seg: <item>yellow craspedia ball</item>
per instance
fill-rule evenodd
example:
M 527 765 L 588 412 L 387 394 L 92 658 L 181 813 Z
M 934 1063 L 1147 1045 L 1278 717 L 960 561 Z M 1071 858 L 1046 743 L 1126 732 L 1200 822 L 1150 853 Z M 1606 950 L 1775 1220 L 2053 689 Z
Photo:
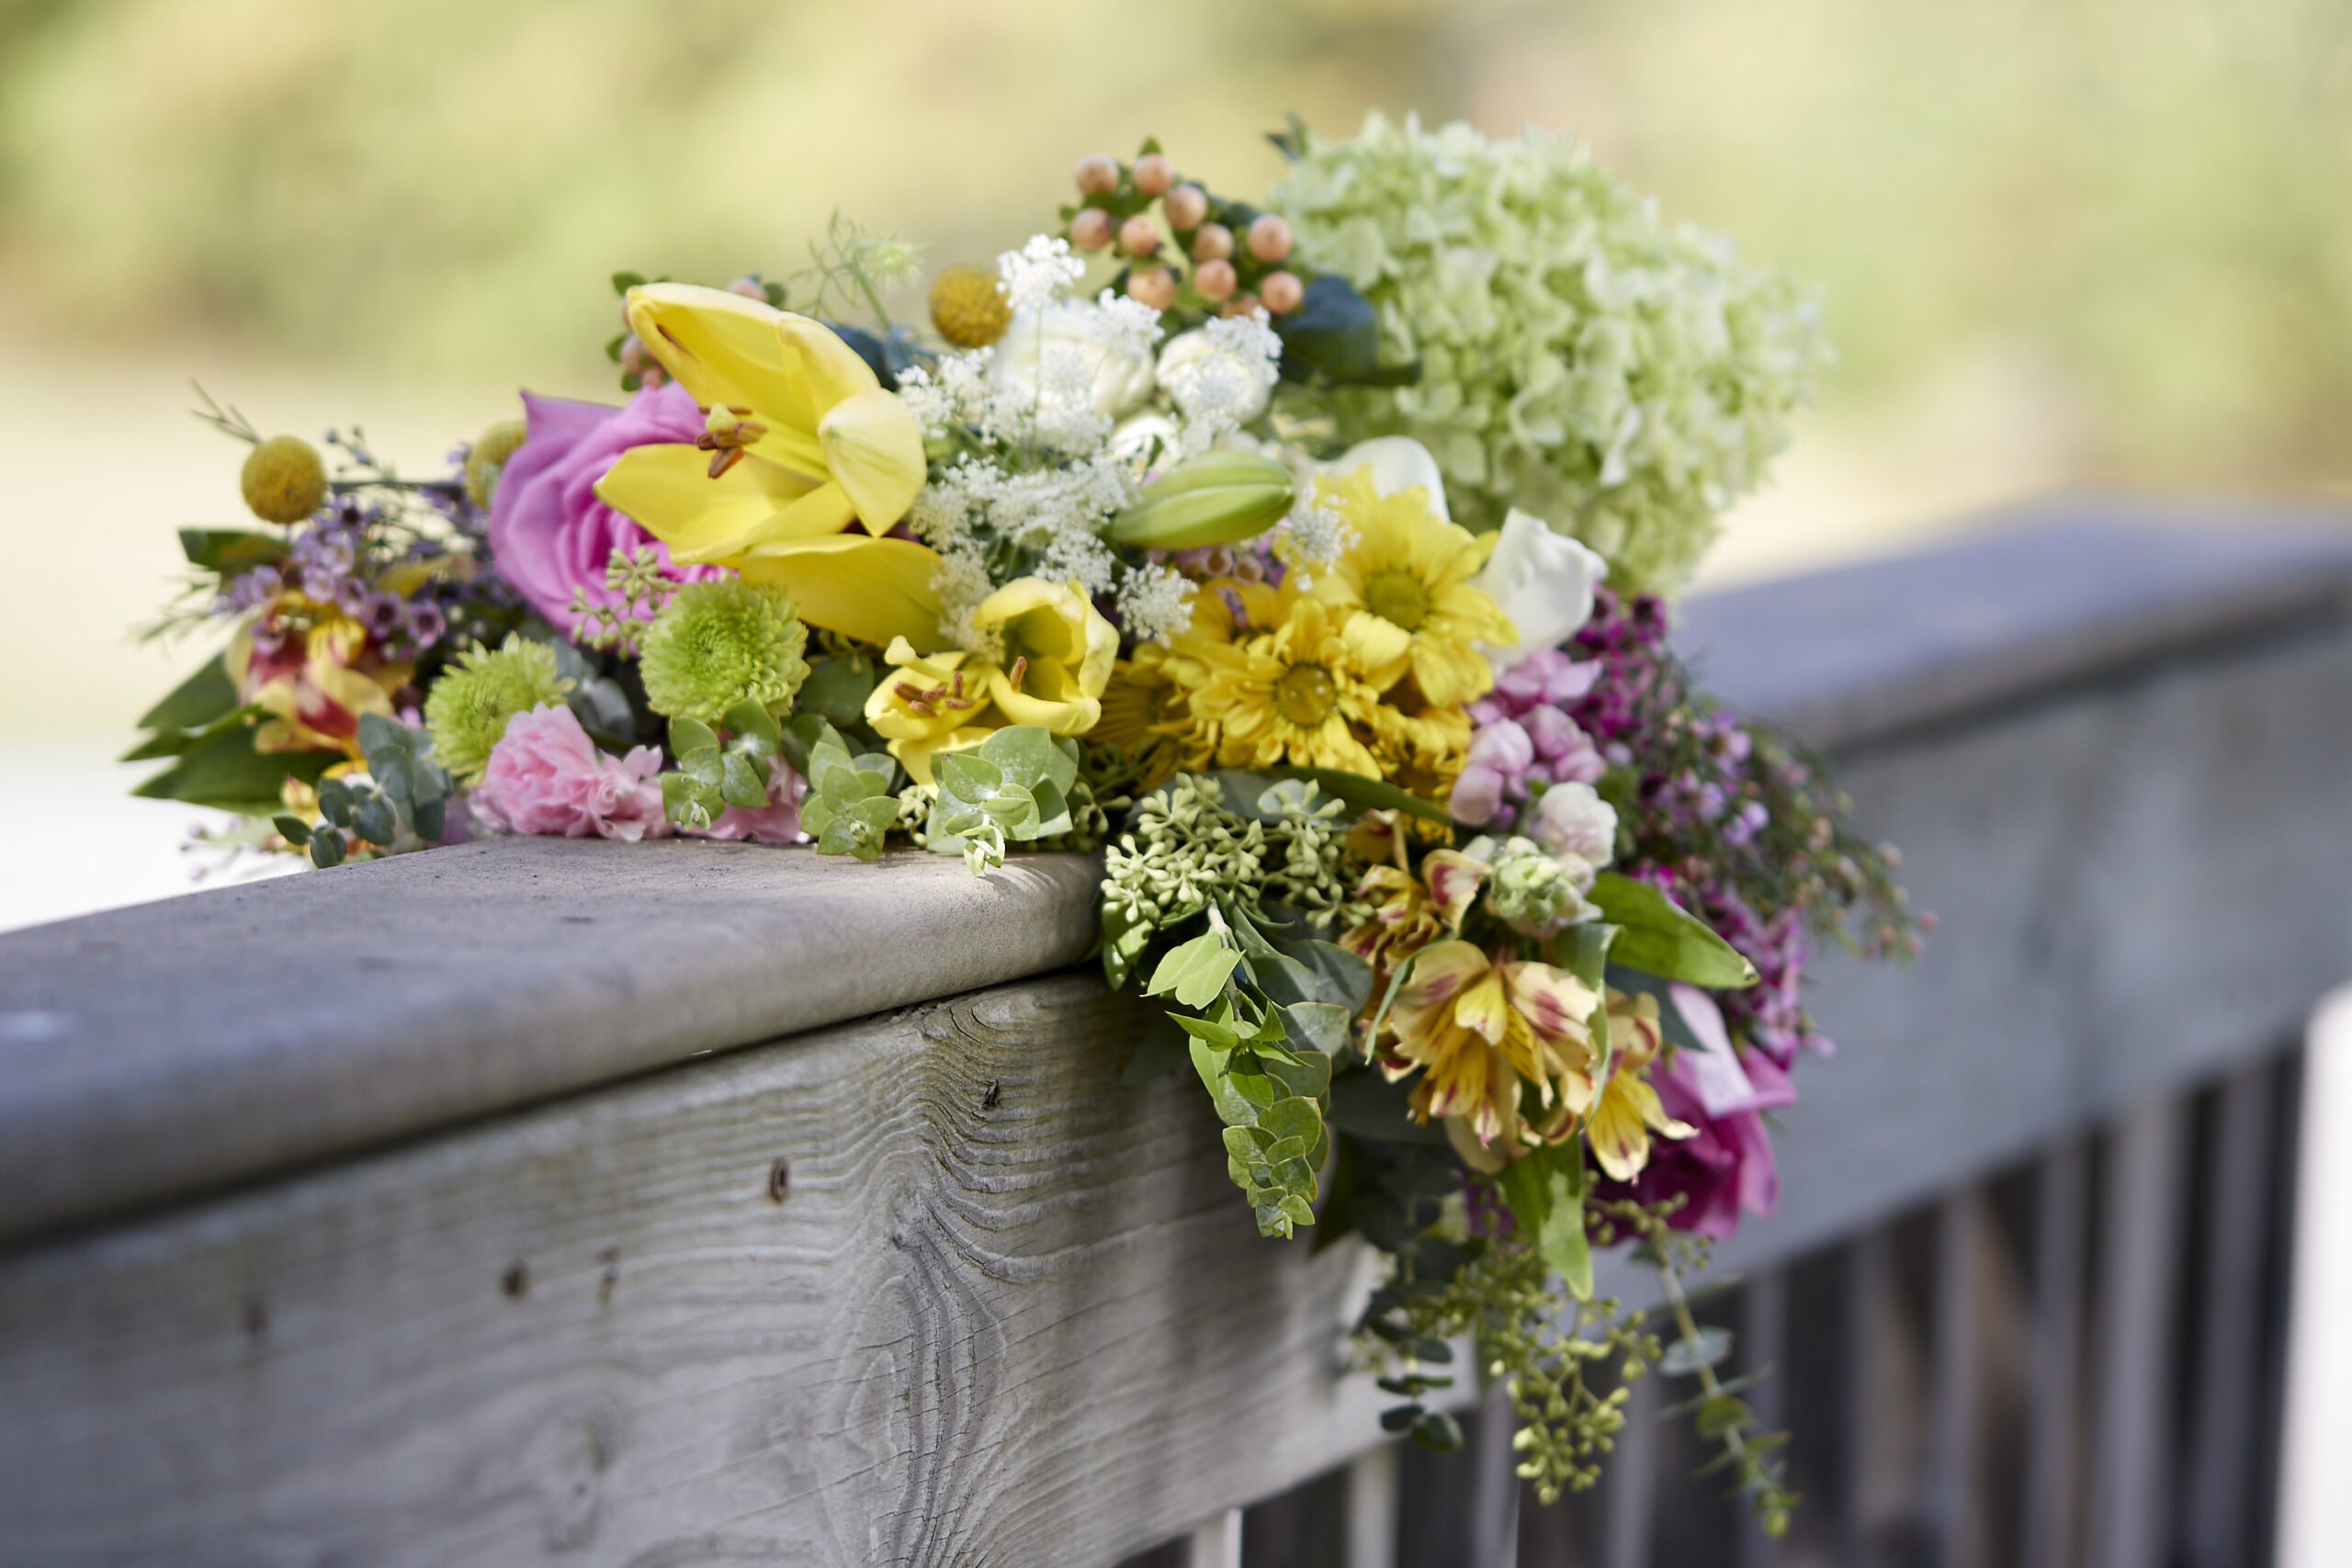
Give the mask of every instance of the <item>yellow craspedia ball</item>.
M 471 446 L 464 466 L 464 480 L 467 495 L 476 507 L 486 511 L 491 507 L 499 476 L 513 453 L 524 444 L 527 432 L 524 421 L 513 420 L 499 423 L 486 429 Z
M 959 265 L 944 270 L 933 282 L 928 304 L 934 327 L 948 343 L 961 348 L 975 349 L 991 344 L 1001 337 L 1011 322 L 1012 311 L 994 274 L 978 266 Z
M 305 521 L 322 505 L 328 492 L 328 479 L 322 457 L 309 443 L 292 435 L 278 435 L 259 442 L 244 462 L 241 474 L 242 497 L 254 514 L 266 521 L 288 525 Z

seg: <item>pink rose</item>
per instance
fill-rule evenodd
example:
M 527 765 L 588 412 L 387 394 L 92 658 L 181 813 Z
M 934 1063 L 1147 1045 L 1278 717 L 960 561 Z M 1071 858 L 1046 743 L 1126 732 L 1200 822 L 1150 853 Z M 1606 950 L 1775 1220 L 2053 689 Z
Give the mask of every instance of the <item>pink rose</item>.
M 591 833 L 628 841 L 668 835 L 662 792 L 655 779 L 662 755 L 654 747 L 638 747 L 622 759 L 600 752 L 568 706 L 545 705 L 513 716 L 491 753 L 484 777 L 470 796 L 475 816 L 496 829 L 520 834 L 583 837 Z
M 578 629 L 571 605 L 575 589 L 584 590 L 590 605 L 611 605 L 618 599 L 605 584 L 611 551 L 654 544 L 662 569 L 673 577 L 688 581 L 722 574 L 717 567 L 673 567 L 667 549 L 630 519 L 598 500 L 593 488 L 625 450 L 646 444 L 694 443 L 704 432 L 704 419 L 691 397 L 673 382 L 639 392 L 625 408 L 523 394 L 528 436 L 503 468 L 496 486 L 487 531 L 498 570 L 541 616 L 568 633 Z
M 754 811 L 730 805 L 707 829 L 703 829 L 699 836 L 718 840 L 750 840 L 776 844 L 790 844 L 801 841 L 798 807 L 807 784 L 780 757 L 773 761 L 769 784 L 770 806 Z

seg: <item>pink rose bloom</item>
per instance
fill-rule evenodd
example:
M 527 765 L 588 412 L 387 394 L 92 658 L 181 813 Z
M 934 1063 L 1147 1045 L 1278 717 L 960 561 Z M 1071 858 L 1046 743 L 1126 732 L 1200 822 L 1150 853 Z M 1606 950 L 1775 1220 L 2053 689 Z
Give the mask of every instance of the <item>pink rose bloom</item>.
M 517 834 L 583 837 L 589 834 L 631 841 L 669 833 L 660 785 L 653 780 L 661 766 L 661 752 L 652 747 L 638 747 L 620 759 L 598 750 L 568 706 L 545 705 L 510 718 L 503 737 L 492 748 L 482 782 L 470 794 L 474 816 L 494 829 Z
M 499 572 L 542 617 L 569 633 L 578 628 L 571 608 L 575 589 L 584 590 L 590 605 L 609 606 L 618 599 L 605 584 L 611 551 L 654 545 L 665 573 L 686 581 L 722 574 L 722 568 L 673 566 L 667 549 L 630 519 L 599 501 L 593 489 L 625 450 L 646 444 L 693 444 L 704 432 L 705 421 L 692 399 L 673 382 L 639 392 L 624 408 L 525 394 L 527 436 L 501 470 L 488 524 L 489 540 Z
M 699 836 L 718 840 L 750 840 L 776 844 L 789 844 L 801 841 L 798 806 L 807 787 L 805 782 L 780 758 L 772 761 L 769 784 L 770 806 L 753 811 L 731 805 Z

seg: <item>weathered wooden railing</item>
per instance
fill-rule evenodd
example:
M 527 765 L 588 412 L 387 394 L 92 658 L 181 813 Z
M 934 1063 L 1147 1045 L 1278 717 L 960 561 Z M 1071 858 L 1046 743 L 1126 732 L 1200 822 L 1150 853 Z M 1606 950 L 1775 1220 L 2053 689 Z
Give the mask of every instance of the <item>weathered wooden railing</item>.
M 1813 1004 L 1848 1049 L 1804 1070 L 1780 1139 L 1783 1208 L 1724 1250 L 1747 1283 L 1711 1304 L 1771 1379 L 1808 1506 L 1789 1542 L 1769 1549 L 1689 1469 L 1670 1427 L 1635 1420 L 1603 1492 L 1555 1510 L 1520 1509 L 1498 1422 L 1474 1416 L 1470 1450 L 1443 1459 L 1377 1446 L 1378 1393 L 1338 1375 L 1338 1334 L 1361 1254 L 1260 1242 L 1232 1192 L 1196 1086 L 1117 1084 L 1136 1016 L 1086 972 L 1092 868 L 1077 857 L 1035 857 L 983 882 L 916 856 L 876 869 L 751 846 L 503 841 L 217 892 L 0 937 L 0 1563 L 1112 1563 L 1132 1553 L 1269 1564 L 1864 1562 L 2252 1562 L 2267 1519 L 2292 1046 L 2310 1002 L 2352 971 L 2352 539 L 2311 518 L 2204 516 L 2202 531 L 2073 505 L 1958 548 L 1699 601 L 1686 634 L 1717 690 L 1825 743 L 1941 931 L 1908 971 L 1824 960 Z

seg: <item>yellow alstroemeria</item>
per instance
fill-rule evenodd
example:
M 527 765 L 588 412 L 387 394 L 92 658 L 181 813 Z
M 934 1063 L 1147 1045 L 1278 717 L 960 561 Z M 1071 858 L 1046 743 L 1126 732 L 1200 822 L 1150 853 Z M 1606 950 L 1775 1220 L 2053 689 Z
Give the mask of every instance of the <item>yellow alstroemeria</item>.
M 596 486 L 596 495 L 662 539 L 681 564 L 726 564 L 791 592 L 807 622 L 882 645 L 901 634 L 925 649 L 938 646 L 937 602 L 929 586 L 937 558 L 919 543 L 877 537 L 903 516 L 926 479 L 921 428 L 910 411 L 831 328 L 728 291 L 675 284 L 653 284 L 630 290 L 628 310 L 631 329 L 669 373 L 707 412 L 706 432 L 697 444 L 650 444 L 626 451 Z
M 1539 1105 L 1553 1106 L 1573 1074 L 1589 1061 L 1586 1023 L 1596 998 L 1573 974 L 1532 961 L 1496 964 L 1476 945 L 1454 939 L 1421 950 L 1388 1015 L 1385 1029 L 1395 1039 L 1382 1053 L 1383 1070 L 1392 1080 L 1421 1068 L 1408 1102 L 1418 1120 L 1460 1116 L 1479 1143 L 1531 1141 L 1520 1111 L 1521 1086 L 1534 1089 Z
M 974 743 L 992 729 L 1011 724 L 1038 725 L 1058 735 L 1082 736 L 1096 726 L 1117 652 L 1118 635 L 1078 584 L 1020 578 L 992 593 L 973 611 L 974 626 L 1001 634 L 1004 660 L 983 660 L 959 649 L 923 656 L 903 636 L 892 639 L 884 658 L 899 672 L 883 681 L 868 697 L 865 715 L 916 783 L 931 784 L 930 756 Z
M 237 629 L 224 652 L 224 665 L 243 701 L 272 716 L 254 729 L 254 748 L 262 753 L 307 750 L 341 750 L 356 761 L 364 757 L 356 740 L 356 720 L 363 712 L 393 716 L 391 695 L 413 679 L 413 666 L 406 660 L 383 660 L 369 650 L 366 628 L 344 613 L 290 593 L 281 594 Z M 256 629 L 271 628 L 266 655 L 255 651 Z
M 1549 1130 L 1553 1136 L 1566 1130 L 1575 1117 L 1588 1115 L 1587 1134 L 1597 1162 L 1609 1176 L 1623 1182 L 1634 1179 L 1647 1163 L 1653 1133 L 1671 1140 L 1693 1136 L 1697 1129 L 1669 1117 L 1645 1074 L 1663 1045 L 1657 998 L 1647 994 L 1630 994 L 1612 989 L 1608 992 L 1608 1017 L 1611 1039 L 1610 1077 L 1596 1099 L 1589 1069 L 1576 1070 L 1568 1077 L 1558 1125 Z

